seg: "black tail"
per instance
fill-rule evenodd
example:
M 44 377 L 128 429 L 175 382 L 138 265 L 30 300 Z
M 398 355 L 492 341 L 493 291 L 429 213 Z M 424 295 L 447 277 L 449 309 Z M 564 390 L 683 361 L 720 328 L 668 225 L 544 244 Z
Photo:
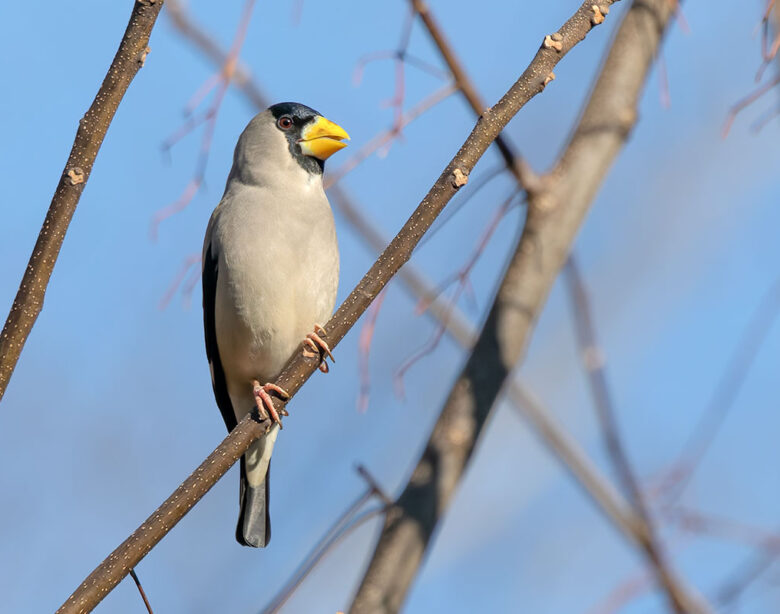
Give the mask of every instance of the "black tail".
M 256 487 L 251 486 L 247 480 L 245 460 L 243 455 L 240 460 L 241 481 L 240 486 L 240 512 L 236 532 L 236 539 L 241 545 L 253 547 L 264 547 L 269 543 L 271 535 L 269 504 L 270 461 L 265 478 L 261 484 Z

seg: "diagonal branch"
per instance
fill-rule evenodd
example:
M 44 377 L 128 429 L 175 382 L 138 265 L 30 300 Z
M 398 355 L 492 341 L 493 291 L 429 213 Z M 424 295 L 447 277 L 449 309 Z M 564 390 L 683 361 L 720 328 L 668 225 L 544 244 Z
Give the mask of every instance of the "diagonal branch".
M 574 236 L 611 164 L 636 121 L 638 98 L 665 30 L 675 10 L 667 0 L 648 0 L 633 3 L 617 34 L 580 122 L 556 167 L 530 191 L 525 228 L 477 343 L 453 388 L 405 490 L 388 511 L 380 538 L 351 607 L 351 613 L 398 612 L 416 575 L 436 525 L 445 512 L 483 428 L 511 370 L 521 358 L 533 326 L 551 286 L 570 249 Z M 705 612 L 707 606 L 670 571 L 666 572 L 664 587 L 678 611 Z M 580 7 L 594 23 L 602 21 L 611 2 Z M 547 39 L 553 44 L 566 41 L 564 30 Z M 639 530 L 631 536 L 638 541 L 647 538 Z
M 500 100 L 482 116 L 456 155 L 449 163 L 405 225 L 329 321 L 327 339 L 332 348 L 337 345 L 399 268 L 410 258 L 414 249 L 439 214 L 466 180 L 471 171 L 490 145 L 519 110 L 533 97 L 544 89 L 546 78 L 564 55 L 586 36 L 593 26 L 590 5 L 586 1 L 560 30 L 557 45 L 543 44 L 528 67 Z M 259 421 L 256 416 L 247 415 L 208 457 L 150 517 L 86 578 L 60 609 L 60 613 L 88 611 L 96 606 L 195 504 L 257 439 L 266 435 L 270 427 L 269 420 Z M 299 348 L 275 383 L 294 395 L 318 366 L 318 360 L 305 358 Z M 604 0 L 605 4 L 612 4 L 612 0 Z M 282 403 L 278 401 L 278 409 L 282 409 Z
M 74 142 L 9 314 L 0 336 L 0 399 L 2 399 L 28 336 L 43 306 L 45 293 L 69 225 L 109 126 L 120 103 L 131 82 L 143 64 L 149 51 L 148 44 L 150 34 L 164 1 L 139 0 L 134 3 L 130 19 L 115 56 L 100 88 L 88 111 L 80 121 Z

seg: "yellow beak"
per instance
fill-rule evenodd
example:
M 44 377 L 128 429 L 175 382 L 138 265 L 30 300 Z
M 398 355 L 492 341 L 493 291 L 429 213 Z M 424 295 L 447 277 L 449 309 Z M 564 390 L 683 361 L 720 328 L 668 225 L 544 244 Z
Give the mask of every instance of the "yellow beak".
M 347 146 L 343 141 L 344 139 L 349 140 L 349 136 L 345 130 L 333 122 L 319 115 L 315 120 L 304 129 L 302 133 L 302 138 L 299 143 L 304 154 L 324 160 L 337 151 Z

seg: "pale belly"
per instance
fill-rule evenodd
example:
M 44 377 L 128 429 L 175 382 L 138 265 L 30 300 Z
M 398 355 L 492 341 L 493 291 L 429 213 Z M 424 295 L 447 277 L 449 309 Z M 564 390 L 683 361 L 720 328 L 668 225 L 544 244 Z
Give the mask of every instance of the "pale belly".
M 312 332 L 315 324 L 325 325 L 332 313 L 336 297 L 339 265 L 335 231 L 331 223 L 307 228 L 306 241 L 283 240 L 269 243 L 234 234 L 234 245 L 223 245 L 218 276 L 215 320 L 217 341 L 228 388 L 237 416 L 241 416 L 253 406 L 252 381 L 256 379 L 262 384 L 274 381 L 307 333 Z M 275 249 L 267 249 L 268 244 L 276 245 Z

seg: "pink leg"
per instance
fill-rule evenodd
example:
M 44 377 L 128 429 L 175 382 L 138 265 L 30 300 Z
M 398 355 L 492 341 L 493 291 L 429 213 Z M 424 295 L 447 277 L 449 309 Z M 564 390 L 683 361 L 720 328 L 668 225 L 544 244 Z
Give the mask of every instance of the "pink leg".
M 261 386 L 258 380 L 253 380 L 253 392 L 257 408 L 261 418 L 271 417 L 271 419 L 282 427 L 282 425 L 279 414 L 275 408 L 269 392 L 276 392 L 282 399 L 286 399 L 290 396 L 283 388 L 271 383 L 267 383 Z M 288 413 L 284 408 L 279 411 L 283 415 L 287 417 Z
M 325 335 L 327 334 L 324 328 L 316 323 L 314 327 L 314 332 L 307 334 L 303 341 L 304 346 L 303 353 L 305 357 L 320 357 L 321 361 L 318 368 L 324 373 L 328 373 L 329 369 L 324 357 L 327 356 L 335 363 L 335 359 L 328 345 L 320 336 L 320 334 Z

